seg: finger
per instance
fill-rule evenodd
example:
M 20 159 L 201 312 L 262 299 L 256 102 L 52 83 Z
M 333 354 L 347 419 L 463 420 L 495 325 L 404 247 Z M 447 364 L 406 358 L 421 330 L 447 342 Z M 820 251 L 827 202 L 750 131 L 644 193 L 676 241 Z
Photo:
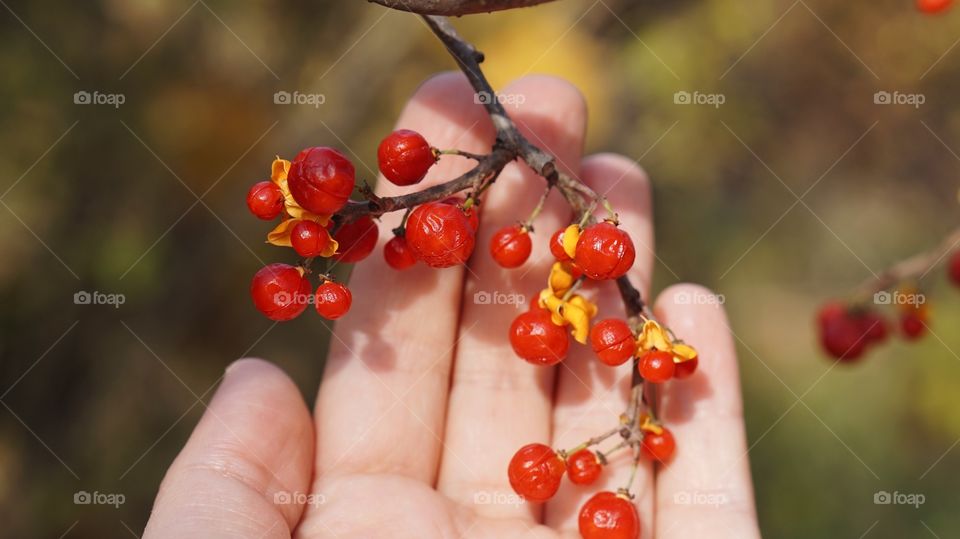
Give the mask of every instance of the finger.
M 600 363 L 589 346 L 577 346 L 559 370 L 554 413 L 554 446 L 569 449 L 617 426 L 629 400 L 632 363 L 611 367 Z M 634 161 L 618 155 L 603 154 L 584 158 L 581 176 L 586 184 L 610 200 L 619 217 L 621 228 L 629 233 L 634 243 L 637 257 L 628 275 L 645 299 L 649 289 L 654 259 L 654 240 L 650 186 L 646 174 Z M 578 486 L 566 481 L 547 509 L 546 525 L 565 530 L 576 530 L 578 510 L 596 492 L 624 487 L 629 479 L 632 460 L 628 450 L 620 450 L 611 460 L 595 484 L 588 486 Z M 630 490 L 637 495 L 636 501 L 640 515 L 643 537 L 652 537 L 653 494 L 652 467 L 644 464 Z M 615 282 L 601 282 L 587 289 L 595 294 L 599 309 L 597 320 L 608 318 L 625 318 L 623 302 Z M 618 435 L 600 446 L 601 450 L 611 448 L 622 440 Z
M 460 333 L 450 397 L 445 441 L 438 488 L 455 500 L 475 508 L 482 516 L 532 516 L 537 509 L 520 503 L 476 504 L 475 499 L 511 499 L 506 469 L 513 452 L 525 443 L 549 441 L 554 368 L 533 366 L 515 356 L 508 339 L 508 325 L 528 304 L 528 299 L 544 287 L 552 259 L 547 246 L 551 233 L 569 220 L 569 211 L 557 192 L 547 199 L 547 206 L 536 221 L 535 248 L 530 260 L 521 268 L 505 271 L 494 262 L 487 247 L 495 230 L 525 219 L 545 190 L 546 182 L 525 165 L 508 164 L 483 203 L 483 216 L 477 251 L 470 263 L 461 314 Z M 552 77 L 532 76 L 518 80 L 503 90 L 504 94 L 524 97 L 509 111 L 521 132 L 537 145 L 555 155 L 559 167 L 572 175 L 578 172 L 586 119 L 584 99 L 570 84 Z M 495 295 L 524 294 L 523 301 L 475 302 L 476 293 Z
M 694 285 L 678 285 L 665 290 L 657 300 L 656 314 L 679 336 L 698 350 L 699 358 L 698 370 L 689 379 L 673 381 L 665 386 L 662 399 L 661 418 L 674 435 L 677 447 L 673 461 L 658 470 L 656 479 L 657 501 L 657 539 L 699 537 L 759 538 L 749 467 L 737 359 L 727 319 L 717 297 L 708 290 Z
M 228 368 L 221 385 L 187 443 L 168 471 L 162 483 L 143 537 L 149 539 L 191 537 L 254 537 L 275 538 L 288 537 L 301 516 L 313 466 L 313 429 L 309 414 L 298 389 L 280 369 L 262 360 L 246 359 L 234 363 Z
M 401 273 L 386 266 L 381 247 L 391 236 L 391 229 L 399 225 L 402 212 L 385 215 L 379 227 L 380 237 L 377 251 L 355 267 L 350 283 L 353 296 L 353 310 L 337 323 L 316 405 L 318 481 L 328 474 L 368 473 L 383 472 L 400 474 L 431 483 L 435 477 L 441 440 L 463 277 L 463 266 L 437 271 L 420 264 Z M 429 79 L 415 93 L 399 118 L 396 126 L 419 131 L 432 145 L 442 148 L 454 147 L 473 152 L 489 152 L 493 139 L 492 127 L 482 107 L 474 102 L 473 92 L 463 75 L 448 73 Z M 462 157 L 444 157 L 418 186 L 401 188 L 381 180 L 376 191 L 383 196 L 419 189 L 454 178 L 469 169 L 472 163 Z

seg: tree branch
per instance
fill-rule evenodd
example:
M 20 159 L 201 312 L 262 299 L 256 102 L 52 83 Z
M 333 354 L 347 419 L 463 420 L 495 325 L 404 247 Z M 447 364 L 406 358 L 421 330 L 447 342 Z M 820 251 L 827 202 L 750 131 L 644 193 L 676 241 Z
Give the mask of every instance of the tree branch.
M 552 1 L 553 0 L 368 0 L 374 3 L 394 9 L 425 15 L 457 16 L 480 13 L 486 13 L 523 7 L 528 7 Z

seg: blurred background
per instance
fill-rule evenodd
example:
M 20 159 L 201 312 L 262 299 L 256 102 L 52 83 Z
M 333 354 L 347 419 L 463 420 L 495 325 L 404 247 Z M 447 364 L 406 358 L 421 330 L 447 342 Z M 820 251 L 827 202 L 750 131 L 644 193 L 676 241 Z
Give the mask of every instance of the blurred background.
M 5 0 L 0 11 L 0 228 L 0 405 L 0 535 L 11 537 L 104 537 L 140 535 L 161 477 L 194 426 L 226 364 L 243 355 L 264 355 L 283 366 L 312 403 L 321 376 L 326 339 L 313 316 L 275 327 L 252 309 L 247 292 L 250 277 L 264 261 L 283 258 L 263 242 L 264 224 L 248 216 L 243 200 L 250 183 L 265 178 L 270 160 L 308 145 L 348 146 L 358 160 L 375 169 L 375 147 L 417 84 L 453 63 L 416 17 L 357 1 L 261 2 L 126 0 L 35 2 Z M 612 150 L 638 159 L 654 180 L 659 258 L 655 290 L 677 281 L 699 281 L 724 295 L 740 348 L 751 461 L 762 530 L 767 537 L 949 537 L 958 535 L 956 478 L 960 471 L 960 412 L 956 390 L 960 374 L 960 298 L 937 267 L 921 281 L 934 307 L 931 335 L 910 346 L 895 338 L 855 366 L 831 366 L 818 349 L 812 321 L 819 302 L 846 292 L 899 258 L 935 246 L 956 224 L 960 115 L 953 105 L 960 88 L 960 9 L 937 17 L 920 15 L 910 0 L 879 1 L 565 0 L 533 9 L 464 18 L 455 23 L 487 55 L 486 70 L 497 88 L 526 72 L 562 75 L 581 88 L 591 106 L 588 151 Z M 123 494 L 120 507 L 70 503 L 79 491 Z M 274 104 L 277 91 L 323 94 L 322 105 Z M 923 494 L 921 506 L 874 504 L 876 492 Z M 877 91 L 924 97 L 921 105 L 875 103 Z M 123 294 L 122 305 L 83 304 L 77 293 Z

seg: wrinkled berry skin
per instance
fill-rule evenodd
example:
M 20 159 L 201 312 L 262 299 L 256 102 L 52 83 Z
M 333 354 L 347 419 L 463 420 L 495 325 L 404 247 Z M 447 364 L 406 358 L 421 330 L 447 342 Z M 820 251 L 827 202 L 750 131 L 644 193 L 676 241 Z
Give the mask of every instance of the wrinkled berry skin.
M 602 222 L 586 228 L 581 234 L 577 244 L 574 259 L 576 263 L 589 278 L 596 280 L 616 279 L 624 275 L 633 265 L 635 258 L 635 249 L 632 241 L 626 232 L 607 222 Z
M 417 261 L 410 248 L 404 236 L 395 236 L 387 242 L 384 247 L 384 256 L 385 260 L 390 267 L 396 270 L 403 270 L 413 266 Z
M 271 220 L 279 216 L 283 210 L 284 206 L 284 201 L 282 192 L 278 186 L 270 181 L 262 181 L 253 185 L 248 192 L 247 197 L 247 205 L 250 212 L 261 220 Z
M 533 443 L 520 448 L 508 464 L 508 479 L 514 491 L 528 501 L 537 502 L 544 502 L 551 498 L 558 490 L 565 471 L 565 463 L 552 448 L 543 444 Z
M 430 202 L 417 207 L 410 215 L 407 221 L 405 237 L 415 257 L 429 266 L 435 268 L 444 268 L 466 263 L 472 253 L 475 245 L 475 231 L 468 217 L 460 207 L 440 202 Z
M 607 365 L 616 366 L 623 364 L 634 355 L 637 347 L 635 337 L 625 321 L 618 319 L 606 319 L 595 324 L 590 333 L 590 343 L 593 350 L 601 362 Z
M 502 267 L 510 269 L 519 267 L 528 259 L 532 251 L 532 243 L 529 233 L 519 225 L 512 225 L 500 229 L 491 237 L 490 249 L 491 255 L 496 262 Z
M 521 314 L 512 322 L 509 332 L 509 340 L 516 354 L 521 358 L 530 363 L 545 366 L 555 365 L 565 358 L 569 349 L 569 338 L 565 329 L 552 322 L 550 312 L 545 309 L 535 307 L 529 311 Z
M 264 267 L 256 273 L 251 282 L 250 293 L 256 308 L 269 319 L 277 321 L 286 321 L 297 317 L 306 309 L 311 291 L 309 280 L 304 277 L 296 267 L 280 263 L 274 263 Z
M 629 500 L 612 492 L 606 491 L 597 493 L 586 502 L 579 513 L 578 520 L 580 534 L 583 539 L 638 539 L 640 535 L 640 521 L 638 513 L 633 503 Z
M 387 180 L 399 186 L 409 186 L 420 182 L 424 177 L 430 168 L 436 161 L 436 156 L 429 144 L 422 135 L 414 131 L 403 129 L 394 132 L 383 139 L 378 148 L 378 164 L 381 172 Z
M 352 295 L 348 288 L 342 284 L 330 281 L 327 281 L 320 285 L 316 291 L 314 304 L 317 312 L 323 317 L 330 320 L 334 320 L 340 318 L 348 312 L 352 303 Z
M 313 147 L 302 150 L 292 161 L 288 175 L 288 186 L 295 201 L 306 210 L 319 215 L 331 215 L 341 209 L 346 203 L 355 185 L 355 169 L 351 162 L 337 150 L 327 147 Z

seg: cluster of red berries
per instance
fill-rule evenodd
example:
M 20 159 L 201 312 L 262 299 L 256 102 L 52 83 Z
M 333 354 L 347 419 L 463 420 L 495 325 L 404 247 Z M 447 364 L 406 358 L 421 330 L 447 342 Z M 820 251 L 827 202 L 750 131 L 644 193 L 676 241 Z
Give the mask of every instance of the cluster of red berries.
M 556 451 L 545 444 L 533 443 L 520 448 L 512 458 L 508 467 L 508 479 L 513 490 L 527 501 L 541 503 L 553 497 L 557 492 L 565 475 L 573 484 L 583 486 L 593 484 L 599 477 L 607 461 L 606 454 L 589 449 L 589 444 L 583 444 L 570 451 Z M 640 531 L 640 519 L 628 490 L 622 489 L 617 492 L 603 491 L 592 496 L 581 509 L 578 520 L 581 536 L 585 539 L 638 539 Z M 651 425 L 645 430 L 640 446 L 641 454 L 647 459 L 663 464 L 671 459 L 675 449 L 675 440 L 668 429 Z
M 953 0 L 916 0 L 916 5 L 918 10 L 923 13 L 930 14 L 936 14 L 944 12 L 951 7 Z
M 829 356 L 842 361 L 854 361 L 862 357 L 867 349 L 886 340 L 891 331 L 889 322 L 876 307 L 866 305 L 865 301 L 845 302 L 833 301 L 824 305 L 818 312 L 817 321 L 821 346 Z M 873 304 L 890 305 L 895 309 L 899 332 L 904 339 L 911 341 L 919 339 L 927 332 L 929 320 L 929 306 L 926 302 L 926 297 L 913 286 L 904 286 L 892 292 L 880 291 L 874 295 Z M 960 287 L 960 250 L 951 255 L 947 264 L 948 278 L 954 285 Z

